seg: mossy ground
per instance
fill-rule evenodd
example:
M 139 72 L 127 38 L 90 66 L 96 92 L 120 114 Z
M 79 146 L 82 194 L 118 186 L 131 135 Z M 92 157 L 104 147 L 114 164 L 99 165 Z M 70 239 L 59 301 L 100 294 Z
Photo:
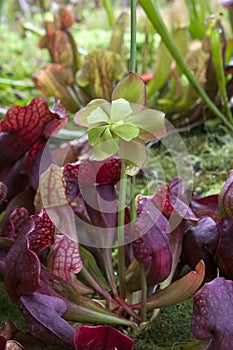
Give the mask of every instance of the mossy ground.
M 173 349 L 175 345 L 181 344 L 189 341 L 193 339 L 190 329 L 190 325 L 192 309 L 192 299 L 188 299 L 180 304 L 173 306 L 161 309 L 159 315 L 154 321 L 150 329 L 146 333 L 139 336 L 135 341 L 135 350 L 168 350 Z

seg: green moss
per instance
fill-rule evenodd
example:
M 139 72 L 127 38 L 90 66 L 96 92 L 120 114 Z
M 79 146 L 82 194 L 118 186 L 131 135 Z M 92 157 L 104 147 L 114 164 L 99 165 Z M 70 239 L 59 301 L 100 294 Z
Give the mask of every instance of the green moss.
M 202 196 L 219 193 L 227 177 L 229 170 L 233 169 L 233 159 L 231 155 L 233 154 L 233 141 L 231 135 L 227 134 L 217 135 L 213 136 L 199 129 L 199 134 L 194 130 L 187 134 L 181 134 L 181 136 L 187 149 L 187 155 L 190 157 L 192 169 L 192 178 L 186 180 L 186 186 L 191 186 L 196 194 Z M 161 144 L 156 143 L 150 150 L 153 155 L 146 164 L 144 168 L 144 178 L 138 178 L 138 192 L 145 194 L 154 194 L 156 188 L 160 183 L 165 181 L 168 182 L 174 177 L 178 175 L 183 175 L 182 169 L 177 169 L 177 165 L 166 148 Z M 179 166 L 185 167 L 185 159 L 181 159 Z
M 233 148 L 233 141 L 231 135 L 227 134 L 220 134 L 200 133 L 197 135 L 185 136 L 185 141 L 192 160 L 194 180 L 194 186 L 196 194 L 205 195 L 219 193 L 220 190 L 227 177 L 228 171 L 233 169 L 233 160 L 232 156 Z
M 192 309 L 192 300 L 188 299 L 182 303 L 174 306 L 161 309 L 159 314 L 152 324 L 151 328 L 145 334 L 141 334 L 138 338 L 135 339 L 135 350 L 144 350 L 142 349 L 151 350 L 170 350 L 176 344 L 183 343 L 189 341 L 193 338 L 190 329 L 190 324 Z
M 1 78 L 16 80 L 21 80 L 31 82 L 31 75 L 37 72 L 44 67 L 45 67 L 48 61 L 48 53 L 44 50 L 40 50 L 37 45 L 38 41 L 38 37 L 30 33 L 28 33 L 24 38 L 21 33 L 12 31 L 11 28 L 2 25 L 0 35 L 0 50 L 1 54 L 0 61 L 0 72 Z M 27 104 L 34 96 L 41 96 L 38 90 L 34 88 L 24 89 L 13 87 L 15 86 L 9 87 L 2 84 L 0 86 L 0 105 L 2 106 L 9 107 L 16 104 Z

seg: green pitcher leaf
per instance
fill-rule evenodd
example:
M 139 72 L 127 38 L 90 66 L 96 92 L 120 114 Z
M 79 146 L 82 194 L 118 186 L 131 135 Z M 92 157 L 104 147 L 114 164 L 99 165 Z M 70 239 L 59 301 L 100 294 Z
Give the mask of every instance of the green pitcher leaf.
M 129 141 L 135 138 L 139 135 L 139 128 L 135 126 L 127 124 L 123 124 L 121 125 L 117 125 L 112 127 L 111 130 L 118 136 L 122 139 L 126 141 Z
M 144 81 L 140 78 L 137 74 L 130 72 L 122 79 L 120 81 L 116 86 L 113 91 L 112 96 L 112 100 L 116 100 L 122 98 L 132 103 L 140 105 L 145 105 L 146 99 L 146 89 Z
M 89 251 L 82 246 L 80 244 L 79 250 L 80 248 L 80 254 L 83 265 L 88 266 L 88 267 L 93 273 L 97 278 L 98 280 L 106 290 L 109 290 L 109 285 L 102 273 L 98 266 L 94 257 Z
M 124 48 L 124 35 L 127 28 L 129 19 L 129 15 L 127 12 L 123 11 L 116 20 L 116 21 L 113 27 L 109 47 L 110 51 L 112 51 L 120 54 L 122 51 L 123 46 Z
M 102 126 L 97 127 L 89 129 L 88 130 L 88 137 L 89 141 L 92 146 L 95 146 L 96 144 L 99 140 L 99 139 L 102 135 L 106 128 L 108 128 L 107 124 Z
M 63 183 L 63 175 L 62 168 L 54 164 L 51 164 L 47 170 L 41 175 L 40 180 L 39 188 L 42 200 L 43 200 L 43 206 L 46 210 L 49 208 L 57 207 L 65 205 L 67 205 L 65 190 Z
M 59 64 L 65 67 L 70 67 L 71 69 L 73 62 L 73 51 L 72 46 L 69 40 L 69 36 L 66 31 L 61 30 L 59 29 L 55 29 L 53 25 L 52 24 L 52 28 L 47 29 L 47 34 L 41 38 L 39 42 L 39 46 L 41 49 L 46 48 L 48 49 L 50 54 L 52 63 L 57 64 Z
M 92 97 L 100 98 L 111 99 L 112 89 L 115 84 L 120 80 L 125 73 L 126 69 L 125 61 L 123 59 L 120 55 L 113 52 L 100 49 L 96 49 L 90 52 L 89 52 L 84 63 L 82 67 L 79 71 L 77 75 L 77 81 L 78 85 L 84 88 L 89 88 L 91 92 Z
M 73 82 L 73 75 L 71 69 L 62 66 L 58 64 L 51 64 L 44 69 L 40 71 L 32 76 L 32 80 L 36 86 L 44 96 L 48 97 L 52 96 L 58 98 L 65 107 L 73 113 L 74 113 L 81 107 L 80 102 L 74 92 L 71 86 Z
M 47 266 L 48 271 L 58 276 L 66 281 L 71 284 L 72 282 L 72 274 L 76 274 L 80 272 L 82 268 L 82 262 L 80 256 L 78 243 L 66 235 L 56 235 L 55 239 L 55 243 L 51 249 L 48 257 Z
M 147 98 L 153 97 L 156 92 L 157 91 L 165 84 L 168 79 L 170 73 L 170 69 L 172 61 L 172 58 L 168 50 L 164 44 L 165 43 L 161 42 L 158 49 L 155 62 L 153 78 L 148 82 L 147 87 Z
M 81 56 L 78 50 L 77 44 L 72 35 L 68 30 L 67 32 L 67 36 L 68 34 L 70 44 L 72 48 L 73 55 L 72 70 L 74 74 L 81 68 L 82 64 Z

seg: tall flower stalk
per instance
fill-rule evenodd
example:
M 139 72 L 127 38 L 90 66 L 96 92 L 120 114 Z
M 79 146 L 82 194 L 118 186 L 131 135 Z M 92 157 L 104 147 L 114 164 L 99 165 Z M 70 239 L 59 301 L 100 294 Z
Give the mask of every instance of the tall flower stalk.
M 125 215 L 126 193 L 126 189 L 127 177 L 125 173 L 125 165 L 124 160 L 122 163 L 121 180 L 119 202 L 118 227 L 118 264 L 119 268 L 118 268 L 120 287 L 120 294 L 123 298 L 125 295 L 125 290 L 124 286 L 125 282 L 125 260 L 124 237 L 124 219 Z M 131 0 L 131 33 L 130 50 L 129 71 L 135 73 L 136 73 L 136 12 L 136 6 L 137 0 Z M 135 180 L 135 176 L 131 176 L 131 192 L 130 213 L 130 217 L 132 222 L 134 221 L 136 214 L 135 209 L 134 198 Z
M 142 169 L 147 157 L 147 151 L 145 141 L 156 139 L 165 135 L 164 116 L 162 112 L 145 108 L 146 98 L 146 88 L 144 83 L 140 77 L 135 73 L 136 69 L 136 0 L 131 0 L 131 43 L 129 68 L 130 72 L 119 82 L 113 90 L 111 103 L 102 99 L 97 99 L 90 102 L 87 106 L 76 113 L 75 117 L 75 121 L 80 125 L 88 128 L 88 135 L 90 143 L 93 147 L 91 157 L 92 160 L 103 160 L 113 155 L 117 154 L 122 158 L 119 198 L 117 233 L 118 241 L 118 268 L 119 294 L 123 301 L 126 295 L 125 278 L 126 267 L 125 260 L 125 213 L 127 202 L 127 176 L 130 176 L 131 180 L 130 220 L 132 232 L 134 232 L 134 224 L 136 216 L 135 199 L 135 175 Z M 145 319 L 146 311 L 146 304 L 147 288 L 145 270 L 144 266 L 140 266 L 142 297 L 141 301 L 142 307 L 143 320 Z

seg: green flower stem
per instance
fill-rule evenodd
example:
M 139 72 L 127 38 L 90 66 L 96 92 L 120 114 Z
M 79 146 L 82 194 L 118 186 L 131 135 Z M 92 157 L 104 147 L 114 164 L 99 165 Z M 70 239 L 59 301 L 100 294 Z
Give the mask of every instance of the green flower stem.
M 147 310 L 147 304 L 146 306 L 147 300 L 147 284 L 146 275 L 145 266 L 142 264 L 140 264 L 140 270 L 141 288 L 141 314 L 142 322 L 146 322 Z
M 130 58 L 129 67 L 129 71 L 135 73 L 136 71 L 136 5 L 137 1 L 135 0 L 131 0 L 131 32 L 130 51 Z
M 110 306 L 113 304 L 113 301 L 111 296 L 96 278 L 90 270 L 89 270 L 84 266 L 83 265 L 81 274 L 84 279 L 88 282 L 90 286 L 94 288 L 97 292 L 105 298 Z
M 114 277 L 114 274 L 112 262 L 112 250 L 108 248 L 102 250 L 104 263 L 105 263 L 105 267 L 108 281 L 114 294 L 117 294 L 117 289 Z
M 134 73 L 136 72 L 136 35 L 137 25 L 136 10 L 136 6 L 137 0 L 131 0 L 131 32 L 130 51 L 130 55 L 129 70 Z M 133 224 L 135 220 L 136 216 L 135 195 L 135 185 L 136 179 L 135 181 L 135 176 L 131 176 L 131 192 L 130 211 L 130 215 L 131 223 Z
M 125 214 L 126 199 L 127 181 L 127 176 L 125 172 L 125 163 L 122 159 L 121 172 L 120 190 L 119 197 L 119 201 L 118 222 L 118 263 L 119 283 L 120 295 L 123 299 L 125 296 L 125 250 L 124 246 L 125 242 L 124 232 Z
M 227 94 L 226 87 L 226 81 L 224 73 L 224 65 L 222 57 L 222 51 L 220 35 L 220 29 L 216 26 L 213 28 L 211 28 L 210 35 L 210 40 L 212 53 L 213 61 L 214 66 L 220 91 L 223 104 L 224 111 L 229 121 L 233 124 L 233 120 L 230 108 L 229 107 Z
M 132 226 L 133 229 L 133 225 L 135 221 L 136 215 L 135 197 L 136 178 L 135 175 L 134 177 L 133 175 L 130 180 L 131 180 L 131 188 L 130 199 L 131 197 L 130 204 L 130 218 Z
M 139 264 L 140 266 L 140 270 L 141 290 L 141 321 L 146 323 L 147 305 L 146 306 L 147 299 L 147 283 L 146 276 L 145 267 L 143 264 Z M 136 179 L 134 175 L 131 179 L 131 193 L 130 212 L 130 217 L 132 228 L 132 232 L 134 229 L 134 224 L 136 217 L 135 195 L 135 185 Z
M 135 0 L 131 0 L 131 34 L 130 59 L 130 63 L 129 67 L 131 72 L 136 72 L 136 29 L 137 25 L 136 20 L 137 20 L 136 15 L 136 5 L 137 1 Z M 141 300 L 141 312 L 142 322 L 146 322 L 146 314 L 147 306 L 146 308 L 147 294 L 147 284 L 145 270 L 144 265 L 140 264 L 140 268 L 141 290 L 142 295 Z M 135 187 L 136 179 L 134 175 L 132 178 L 131 176 L 131 190 L 130 213 L 130 218 L 132 227 L 132 231 L 134 228 L 134 224 L 136 216 L 135 195 Z
M 175 60 L 178 66 L 185 75 L 191 84 L 198 93 L 203 100 L 211 111 L 222 120 L 227 127 L 233 132 L 233 125 L 225 116 L 215 105 L 211 100 L 204 90 L 197 81 L 194 76 L 189 69 L 178 50 L 175 43 L 164 22 L 161 16 L 157 5 L 155 1 L 149 0 L 139 0 L 139 3 L 142 7 L 146 13 L 152 24 L 159 34 L 164 43 L 172 56 Z

